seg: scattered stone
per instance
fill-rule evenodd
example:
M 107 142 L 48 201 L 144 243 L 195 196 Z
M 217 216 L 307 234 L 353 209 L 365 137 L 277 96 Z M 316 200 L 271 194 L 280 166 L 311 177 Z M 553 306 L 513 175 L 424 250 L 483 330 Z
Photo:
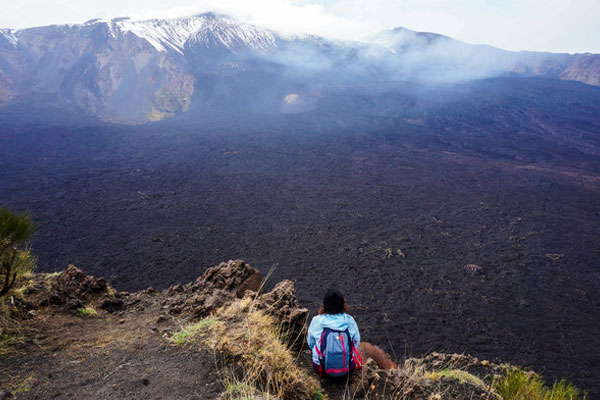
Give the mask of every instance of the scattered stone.
M 80 299 L 74 298 L 70 299 L 69 299 L 66 305 L 66 308 L 69 310 L 76 310 L 79 308 L 83 308 L 83 303 Z
M 150 295 L 154 295 L 158 294 L 158 291 L 152 287 L 148 287 L 144 292 L 145 294 Z
M 122 310 L 124 304 L 123 300 L 119 299 L 107 298 L 101 302 L 100 308 L 109 312 L 112 313 Z
M 0 389 L 0 400 L 3 400 L 8 399 L 13 397 L 12 393 L 9 391 L 5 391 L 7 390 Z
M 483 272 L 483 268 L 481 266 L 474 264 L 468 264 L 464 266 L 464 269 L 473 273 L 481 273 Z
M 563 258 L 564 258 L 564 254 L 556 253 L 550 253 L 546 254 L 546 256 L 547 258 L 553 261 L 557 261 Z

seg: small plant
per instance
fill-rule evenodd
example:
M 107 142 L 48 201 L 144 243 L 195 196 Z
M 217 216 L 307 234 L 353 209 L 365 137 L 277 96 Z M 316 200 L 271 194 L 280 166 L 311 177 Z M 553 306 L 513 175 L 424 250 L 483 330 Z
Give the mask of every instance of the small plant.
M 88 317 L 97 316 L 98 314 L 94 307 L 88 306 L 87 306 L 83 308 L 77 308 L 76 310 L 77 316 L 82 317 Z
M 551 388 L 546 386 L 539 375 L 533 373 L 529 373 L 519 368 L 513 368 L 494 384 L 495 390 L 501 395 L 503 399 L 509 400 L 584 400 L 588 398 L 586 393 L 581 391 L 575 386 L 569 383 L 564 379 L 554 383 Z
M 6 294 L 14 285 L 18 278 L 30 272 L 35 268 L 36 260 L 28 247 L 28 242 L 36 228 L 29 213 L 15 214 L 4 207 L 0 207 L 0 297 Z
M 170 340 L 176 345 L 185 345 L 183 344 L 194 342 L 199 334 L 205 331 L 210 326 L 215 323 L 215 320 L 213 319 L 206 318 L 194 324 L 191 324 L 183 328 L 172 336 Z
M 466 371 L 458 369 L 443 369 L 438 371 L 426 372 L 424 376 L 425 379 L 438 380 L 443 377 L 454 379 L 464 383 L 469 383 L 479 387 L 485 389 L 486 387 L 485 383 L 477 376 L 473 375 Z
M 264 398 L 260 393 L 258 393 L 257 389 L 251 386 L 246 383 L 238 381 L 234 379 L 230 379 L 226 386 L 226 390 L 225 391 L 228 397 L 232 399 L 251 399 L 256 398 L 260 396 Z
M 7 354 L 13 351 L 12 348 L 14 345 L 23 344 L 25 340 L 24 336 L 17 331 L 13 333 L 2 332 L 0 328 L 0 356 Z
M 315 400 L 325 400 L 326 398 L 325 394 L 322 392 L 321 388 L 316 388 L 313 393 L 312 399 Z

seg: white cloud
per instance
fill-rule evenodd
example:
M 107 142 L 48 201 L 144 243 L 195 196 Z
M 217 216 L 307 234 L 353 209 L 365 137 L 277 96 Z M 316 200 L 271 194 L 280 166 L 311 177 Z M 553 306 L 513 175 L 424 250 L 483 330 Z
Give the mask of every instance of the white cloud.
M 246 21 L 284 31 L 303 32 L 338 38 L 355 40 L 369 36 L 380 30 L 401 26 L 416 30 L 441 33 L 472 43 L 485 43 L 512 50 L 522 49 L 564 52 L 600 52 L 600 0 L 419 0 L 338 0 L 191 0 L 105 0 L 101 2 L 88 0 L 0 0 L 0 26 L 14 28 L 66 23 L 76 23 L 95 18 L 109 19 L 121 16 L 128 16 L 138 19 L 176 17 L 210 11 L 226 13 Z

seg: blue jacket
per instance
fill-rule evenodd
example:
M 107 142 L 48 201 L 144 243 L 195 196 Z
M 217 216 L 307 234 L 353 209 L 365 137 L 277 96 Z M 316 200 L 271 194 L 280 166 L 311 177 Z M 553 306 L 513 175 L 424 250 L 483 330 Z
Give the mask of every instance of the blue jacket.
M 344 313 L 339 313 L 337 314 L 323 314 L 313 317 L 308 329 L 307 339 L 308 345 L 312 351 L 312 359 L 315 364 L 320 365 L 319 358 L 316 351 L 316 346 L 318 346 L 324 328 L 328 328 L 342 331 L 348 329 L 352 341 L 357 348 L 360 342 L 360 334 L 356 323 L 353 317 Z

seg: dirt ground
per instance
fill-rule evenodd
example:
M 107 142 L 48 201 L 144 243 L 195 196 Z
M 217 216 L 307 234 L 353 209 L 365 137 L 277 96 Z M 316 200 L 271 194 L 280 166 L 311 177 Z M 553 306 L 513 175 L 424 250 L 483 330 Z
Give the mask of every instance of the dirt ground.
M 2 356 L 0 363 L 0 386 L 13 392 L 16 399 L 183 399 L 215 399 L 222 391 L 222 385 L 216 368 L 214 355 L 199 350 L 197 346 L 175 347 L 165 338 L 161 325 L 168 325 L 172 329 L 177 326 L 177 321 L 156 322 L 161 313 L 161 305 L 152 299 L 148 299 L 144 312 L 127 312 L 117 316 L 103 312 L 97 317 L 79 317 L 73 314 L 61 313 L 38 316 L 28 328 L 35 330 L 37 338 L 34 343 L 18 347 L 16 351 Z

